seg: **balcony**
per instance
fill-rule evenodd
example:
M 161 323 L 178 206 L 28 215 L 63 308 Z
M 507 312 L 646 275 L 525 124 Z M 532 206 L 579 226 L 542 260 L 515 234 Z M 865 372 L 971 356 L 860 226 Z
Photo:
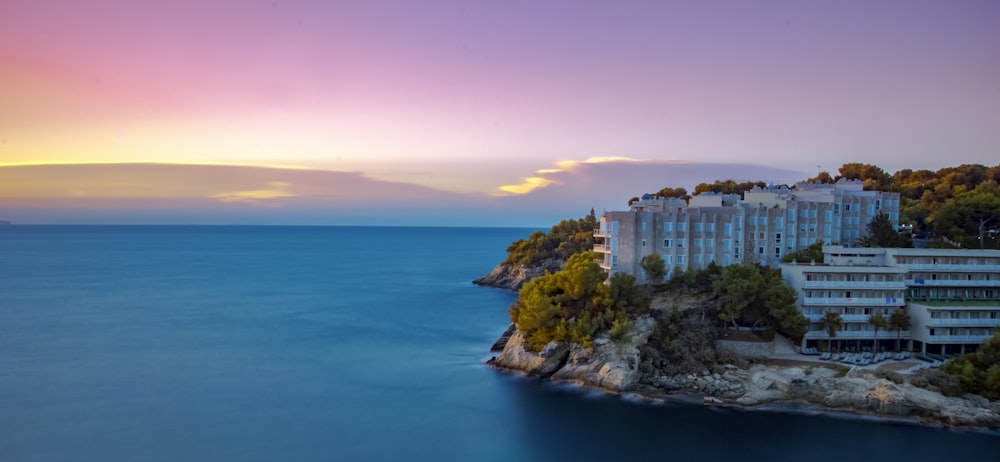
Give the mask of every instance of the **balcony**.
M 985 272 L 1000 272 L 1000 264 L 948 264 L 939 263 L 935 264 L 904 264 L 898 265 L 906 268 L 910 271 L 945 271 L 949 272 L 962 271 Z
M 807 281 L 802 285 L 806 289 L 849 289 L 856 290 L 873 289 L 896 290 L 904 290 L 906 287 L 903 281 Z
M 845 323 L 867 323 L 870 315 L 862 314 L 851 314 L 853 315 L 840 314 L 841 320 Z M 823 314 L 811 314 L 805 316 L 812 322 L 821 322 L 824 316 Z
M 931 318 L 927 325 L 930 327 L 958 326 L 978 327 L 1000 327 L 1000 318 L 996 319 L 984 318 Z
M 910 280 L 906 280 L 905 285 L 913 287 L 928 287 L 932 286 L 939 287 L 967 287 L 971 288 L 984 287 L 1000 287 L 1000 280 L 995 279 L 987 280 L 968 280 L 922 279 L 914 279 Z
M 838 298 L 816 297 L 807 297 L 803 299 L 802 305 L 808 305 L 831 306 L 856 306 L 860 305 L 879 306 L 905 306 L 905 301 L 903 297 L 893 298 L 894 297 L 876 298 Z
M 606 231 L 602 231 L 601 229 L 595 229 L 593 232 L 593 236 L 596 238 L 600 238 L 605 237 L 603 238 L 611 237 L 610 233 Z
M 992 335 L 933 335 L 928 337 L 927 343 L 935 344 L 942 343 L 957 343 L 978 344 L 992 337 Z
M 593 246 L 593 250 L 594 252 L 603 253 L 610 253 L 611 251 L 610 246 L 607 244 L 594 244 Z
M 833 340 L 870 340 L 875 338 L 874 331 L 837 331 L 835 337 L 832 337 Z M 825 330 L 820 331 L 808 331 L 804 337 L 808 339 L 831 339 Z M 878 339 L 889 340 L 893 340 L 897 339 L 897 332 L 892 330 L 884 329 L 878 332 Z M 908 339 L 910 334 L 908 330 L 899 332 L 899 338 Z

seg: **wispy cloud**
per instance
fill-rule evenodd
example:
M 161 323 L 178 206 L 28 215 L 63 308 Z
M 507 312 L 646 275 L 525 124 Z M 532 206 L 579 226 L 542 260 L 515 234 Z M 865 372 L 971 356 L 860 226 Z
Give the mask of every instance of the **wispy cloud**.
M 607 156 L 605 157 L 591 157 L 585 160 L 580 161 L 576 160 L 557 161 L 554 168 L 550 168 L 540 169 L 535 171 L 536 176 L 522 178 L 521 183 L 500 186 L 498 191 L 492 194 L 496 196 L 517 195 L 527 194 L 550 185 L 560 183 L 552 176 L 567 172 L 572 172 L 578 169 L 582 166 L 598 164 L 613 163 L 633 163 L 642 162 L 641 160 L 627 157 L 615 156 Z
M 268 182 L 267 188 L 250 190 L 223 192 L 210 196 L 223 202 L 241 202 L 253 204 L 261 204 L 264 200 L 290 197 L 294 197 L 297 195 L 287 190 L 292 185 L 288 182 L 276 181 Z

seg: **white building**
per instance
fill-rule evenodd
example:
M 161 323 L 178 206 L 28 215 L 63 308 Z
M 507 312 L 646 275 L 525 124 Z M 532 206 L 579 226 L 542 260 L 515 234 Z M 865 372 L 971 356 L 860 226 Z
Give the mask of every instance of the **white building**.
M 793 189 L 782 187 L 756 188 L 745 193 L 742 199 L 737 195 L 703 194 L 692 197 L 689 201 L 646 196 L 630 204 L 630 210 L 605 212 L 595 233 L 596 241 L 595 250 L 603 255 L 598 262 L 609 272 L 626 272 L 644 280 L 640 265 L 642 258 L 653 253 L 660 254 L 669 269 L 703 268 L 713 261 L 722 266 L 735 263 L 754 262 L 775 267 L 787 253 L 802 249 L 817 242 L 851 244 L 863 236 L 866 224 L 878 213 L 886 213 L 893 223 L 898 223 L 899 193 L 863 190 L 863 182 L 843 180 L 835 184 L 797 183 Z
M 903 307 L 911 316 L 911 328 L 899 333 L 909 348 L 940 354 L 962 353 L 976 346 L 1000 330 L 1000 250 L 974 250 L 879 248 L 850 248 L 839 246 L 824 246 L 824 264 L 782 264 L 781 269 L 786 283 L 798 291 L 798 307 L 811 321 L 802 346 L 814 347 L 821 340 L 841 341 L 849 346 L 869 348 L 874 340 L 873 326 L 867 320 L 871 314 L 881 311 L 887 318 L 895 307 Z M 843 328 L 831 339 L 819 321 L 827 310 L 840 314 L 844 322 Z M 880 349 L 894 344 L 898 332 L 887 329 L 879 332 Z

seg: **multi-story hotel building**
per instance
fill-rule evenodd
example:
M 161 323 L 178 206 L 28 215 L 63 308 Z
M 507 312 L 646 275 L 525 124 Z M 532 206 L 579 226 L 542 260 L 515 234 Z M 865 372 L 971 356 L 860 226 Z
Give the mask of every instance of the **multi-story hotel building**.
M 688 201 L 647 196 L 632 202 L 628 211 L 604 212 L 596 235 L 595 251 L 601 254 L 599 262 L 609 273 L 626 272 L 644 281 L 645 276 L 640 266 L 643 257 L 656 252 L 663 258 L 669 270 L 706 267 L 712 261 L 724 266 L 732 263 L 753 262 L 775 267 L 787 253 L 802 249 L 817 242 L 851 244 L 863 236 L 866 224 L 877 214 L 885 213 L 893 223 L 898 223 L 899 193 L 863 190 L 863 182 L 843 180 L 835 184 L 797 183 L 794 188 L 780 187 L 756 188 L 742 195 L 699 194 Z
M 881 248 L 848 248 L 840 246 L 824 246 L 824 262 L 820 264 L 782 264 L 783 279 L 798 292 L 798 306 L 810 321 L 809 330 L 803 340 L 803 347 L 814 347 L 821 341 L 833 340 L 855 347 L 870 347 L 874 341 L 874 327 L 867 321 L 870 315 L 879 311 L 888 318 L 894 308 L 902 307 L 911 315 L 910 329 L 901 332 L 885 329 L 879 332 L 880 349 L 893 345 L 899 335 L 908 347 L 924 352 L 947 354 L 965 352 L 1000 331 L 1000 250 Z M 843 321 L 843 326 L 831 339 L 820 320 L 827 311 L 839 313 Z

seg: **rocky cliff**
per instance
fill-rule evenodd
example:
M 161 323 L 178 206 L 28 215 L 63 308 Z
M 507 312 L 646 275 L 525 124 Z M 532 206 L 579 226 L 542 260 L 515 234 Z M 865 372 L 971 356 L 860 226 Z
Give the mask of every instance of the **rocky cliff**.
M 990 402 L 979 396 L 949 397 L 905 383 L 899 384 L 875 376 L 873 371 L 855 368 L 844 374 L 844 370 L 817 365 L 796 367 L 756 364 L 742 369 L 732 365 L 723 365 L 694 374 L 661 375 L 659 371 L 642 372 L 638 347 L 646 342 L 656 323 L 651 318 L 644 317 L 634 321 L 629 341 L 624 343 L 611 342 L 605 337 L 599 337 L 590 348 L 564 343 L 550 343 L 539 353 L 526 349 L 524 335 L 515 331 L 498 356 L 490 360 L 489 364 L 499 369 L 516 371 L 539 377 L 568 381 L 613 392 L 633 392 L 655 399 L 662 399 L 678 393 L 702 395 L 705 404 L 750 407 L 783 403 L 803 403 L 818 409 L 854 412 L 858 414 L 916 419 L 920 422 L 963 427 L 1000 427 L 1000 402 Z
M 480 278 L 473 281 L 474 284 L 482 286 L 512 290 L 519 290 L 526 282 L 535 277 L 543 275 L 546 271 L 551 272 L 557 272 L 566 261 L 559 259 L 546 259 L 541 264 L 532 266 L 518 265 L 511 265 L 503 263 L 496 266 L 491 272 Z

